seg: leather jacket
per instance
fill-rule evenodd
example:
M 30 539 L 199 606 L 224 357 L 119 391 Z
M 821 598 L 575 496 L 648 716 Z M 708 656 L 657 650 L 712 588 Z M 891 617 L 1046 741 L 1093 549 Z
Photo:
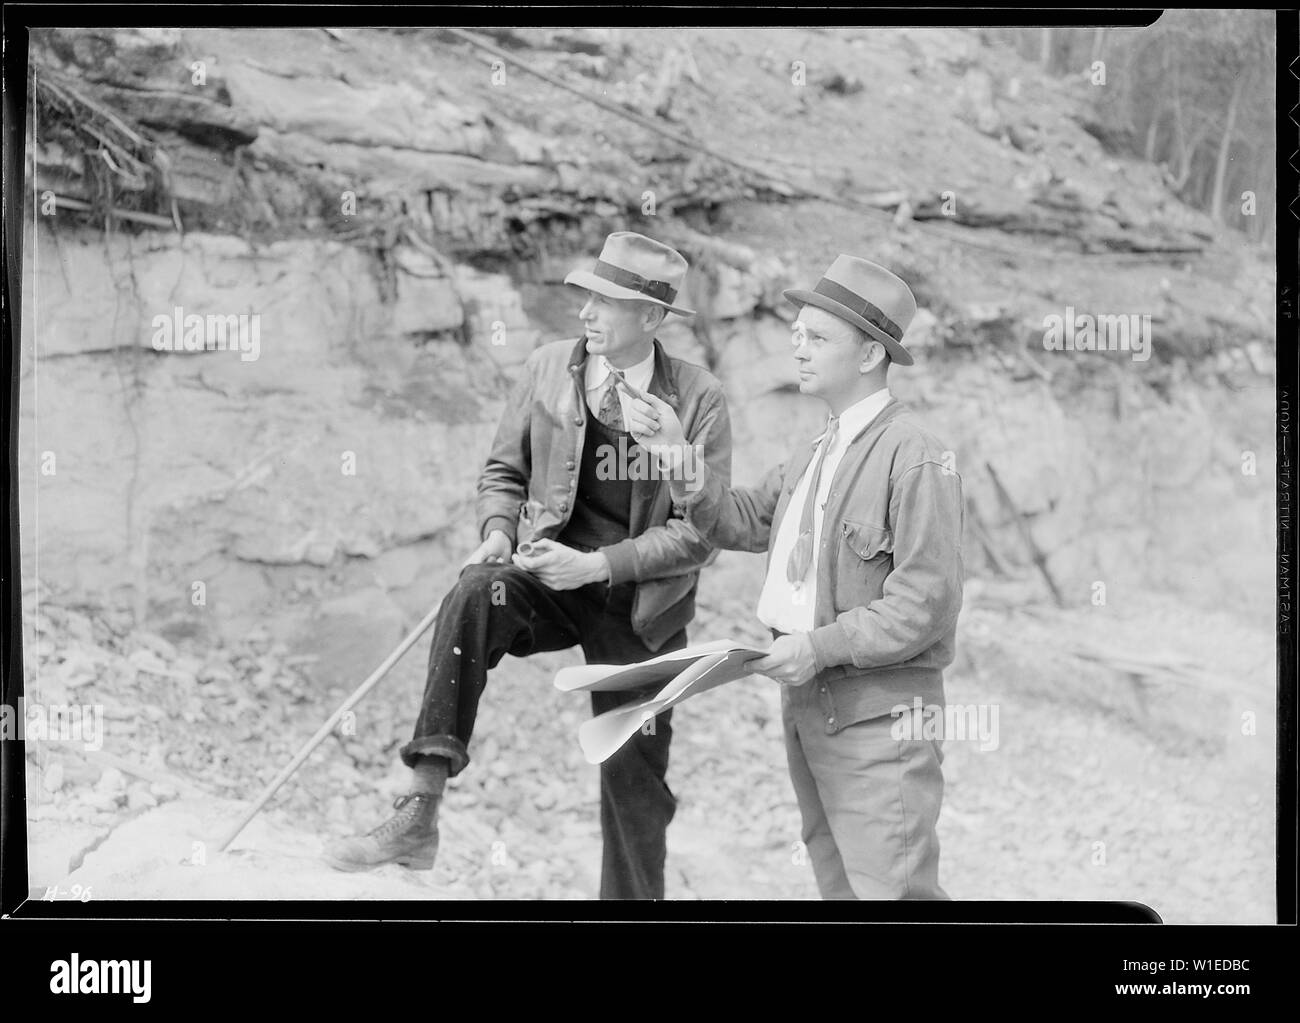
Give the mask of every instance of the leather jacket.
M 481 537 L 498 528 L 516 544 L 539 538 L 556 539 L 569 521 L 575 501 L 589 411 L 585 400 L 585 339 L 555 341 L 533 351 L 507 403 L 478 486 L 476 505 Z M 669 484 L 648 456 L 639 463 L 646 470 L 634 476 L 629 538 L 600 549 L 610 564 L 609 586 L 629 581 L 636 585 L 631 625 L 650 649 L 655 650 L 692 620 L 699 569 L 716 557 L 710 545 L 686 522 L 672 500 Z M 731 460 L 731 429 L 722 386 L 706 369 L 667 355 L 656 339 L 650 392 L 673 407 L 682 423 L 687 440 L 701 452 L 711 474 L 729 484 Z

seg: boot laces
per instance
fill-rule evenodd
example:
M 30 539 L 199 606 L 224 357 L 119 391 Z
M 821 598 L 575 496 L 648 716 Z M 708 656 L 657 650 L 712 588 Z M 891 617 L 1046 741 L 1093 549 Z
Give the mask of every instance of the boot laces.
M 403 829 L 410 824 L 422 802 L 427 801 L 430 797 L 423 793 L 414 793 L 398 797 L 393 804 L 398 813 L 380 825 L 369 834 L 373 836 L 382 838 L 396 831 Z M 413 801 L 419 801 L 416 806 L 409 806 Z

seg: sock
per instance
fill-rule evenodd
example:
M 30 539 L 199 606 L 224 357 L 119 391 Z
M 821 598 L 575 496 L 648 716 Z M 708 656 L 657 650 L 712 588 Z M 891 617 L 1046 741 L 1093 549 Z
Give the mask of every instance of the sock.
M 425 793 L 439 799 L 442 795 L 449 775 L 450 763 L 447 758 L 436 756 L 421 756 L 413 770 L 411 793 Z

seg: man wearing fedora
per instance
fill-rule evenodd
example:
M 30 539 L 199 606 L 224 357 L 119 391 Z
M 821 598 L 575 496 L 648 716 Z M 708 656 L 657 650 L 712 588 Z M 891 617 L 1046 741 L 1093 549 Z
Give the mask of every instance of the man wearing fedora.
M 699 532 L 720 548 L 767 552 L 767 572 L 756 610 L 775 638 L 766 656 L 748 666 L 780 682 L 788 766 L 803 818 L 802 834 L 821 894 L 826 899 L 948 898 L 938 883 L 937 821 L 943 792 L 941 739 L 913 738 L 896 727 L 896 707 L 943 708 L 942 671 L 954 658 L 956 622 L 962 599 L 962 494 L 949 452 L 887 388 L 888 368 L 914 362 L 902 342 L 917 306 L 908 286 L 883 266 L 841 254 L 812 291 L 787 291 L 784 296 L 800 309 L 792 333 L 801 393 L 818 396 L 829 408 L 827 427 L 811 444 L 803 442 L 755 488 L 732 488 L 705 467 L 690 490 L 674 480 L 673 495 Z M 671 408 L 652 396 L 631 409 L 632 432 L 672 474 L 687 459 L 680 424 Z
M 477 513 L 481 541 L 440 606 L 430 653 L 426 688 L 412 738 L 399 753 L 412 772 L 410 793 L 396 800 L 397 814 L 370 833 L 332 844 L 326 857 L 337 869 L 361 870 L 392 862 L 423 869 L 432 868 L 438 844 L 437 812 L 446 781 L 467 767 L 469 743 L 488 672 L 507 654 L 518 657 L 580 645 L 588 663 L 626 664 L 686 646 L 686 626 L 693 616 L 698 571 L 713 550 L 679 514 L 666 478 L 628 466 L 639 455 L 652 465 L 627 432 L 628 387 L 674 410 L 687 442 L 721 482 L 730 479 L 731 432 L 721 385 L 707 370 L 666 355 L 655 335 L 667 314 L 694 315 L 674 304 L 689 265 L 676 250 L 637 233 L 611 233 L 593 269 L 571 271 L 564 282 L 585 289 L 582 338 L 546 344 L 532 353 L 507 404 L 478 484 Z M 671 711 L 647 723 L 619 753 L 601 765 L 602 872 L 599 895 L 607 899 L 663 899 L 666 832 L 676 802 L 666 783 Z M 648 694 L 595 692 L 591 709 L 598 714 Z

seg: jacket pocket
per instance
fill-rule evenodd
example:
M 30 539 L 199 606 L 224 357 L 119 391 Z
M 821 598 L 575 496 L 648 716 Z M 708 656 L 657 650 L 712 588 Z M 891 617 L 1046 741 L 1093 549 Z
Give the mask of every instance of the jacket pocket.
M 893 554 L 893 540 L 892 533 L 888 528 L 871 524 L 860 523 L 850 520 L 844 520 L 842 528 L 846 544 L 862 560 L 870 560 L 882 554 Z
M 885 579 L 893 567 L 893 535 L 887 527 L 845 519 L 841 525 L 834 591 L 836 613 L 868 605 L 882 596 Z
M 564 520 L 541 501 L 530 499 L 521 507 L 516 532 L 516 545 L 542 538 L 552 539 L 559 533 Z

